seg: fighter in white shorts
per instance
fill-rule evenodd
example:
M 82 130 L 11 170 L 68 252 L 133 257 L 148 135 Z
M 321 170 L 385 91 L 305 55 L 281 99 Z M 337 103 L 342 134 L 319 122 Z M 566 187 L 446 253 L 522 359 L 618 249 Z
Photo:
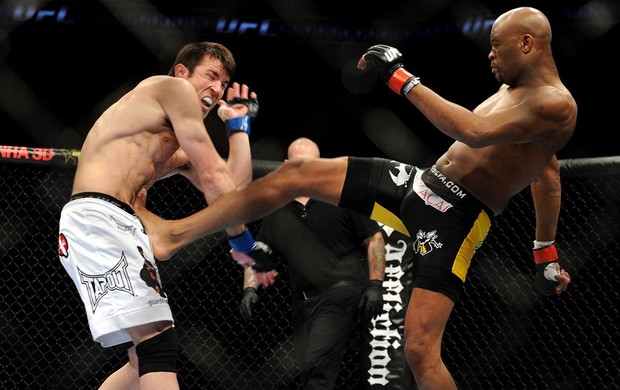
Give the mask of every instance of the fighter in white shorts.
M 75 284 L 86 310 L 89 326 L 94 339 L 104 347 L 109 347 L 133 341 L 124 329 L 157 321 L 174 321 L 161 281 L 148 236 L 144 233 L 142 224 L 129 205 L 125 204 L 106 194 L 94 193 L 75 194 L 62 210 L 60 221 L 59 255 L 62 263 Z

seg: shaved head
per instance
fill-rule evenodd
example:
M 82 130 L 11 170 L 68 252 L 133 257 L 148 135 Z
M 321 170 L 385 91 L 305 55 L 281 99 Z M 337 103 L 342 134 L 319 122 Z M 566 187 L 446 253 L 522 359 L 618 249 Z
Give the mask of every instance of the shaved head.
M 493 26 L 497 31 L 504 31 L 511 34 L 523 35 L 528 34 L 544 45 L 549 45 L 551 41 L 551 27 L 548 19 L 540 10 L 530 7 L 519 7 L 506 12 L 497 18 Z
M 316 158 L 320 157 L 320 152 L 317 144 L 311 140 L 305 137 L 301 137 L 292 142 L 289 146 L 288 151 L 288 159 L 301 158 Z

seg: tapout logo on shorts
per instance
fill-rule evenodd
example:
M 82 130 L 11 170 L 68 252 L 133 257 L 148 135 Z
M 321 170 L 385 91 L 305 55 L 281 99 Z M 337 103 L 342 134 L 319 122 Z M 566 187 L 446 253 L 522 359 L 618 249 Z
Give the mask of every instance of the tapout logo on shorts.
M 133 289 L 129 279 L 128 270 L 127 272 L 128 264 L 124 252 L 122 252 L 120 261 L 110 270 L 103 274 L 95 275 L 90 275 L 85 273 L 78 269 L 80 280 L 87 290 L 93 314 L 97 307 L 98 303 L 104 295 L 111 291 L 119 291 L 128 293 L 134 295 Z

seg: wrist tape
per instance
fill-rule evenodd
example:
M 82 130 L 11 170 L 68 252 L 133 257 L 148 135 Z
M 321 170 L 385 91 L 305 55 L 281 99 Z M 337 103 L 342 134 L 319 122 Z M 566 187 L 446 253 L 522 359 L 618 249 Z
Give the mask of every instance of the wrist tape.
M 231 248 L 238 252 L 246 254 L 251 252 L 255 244 L 254 239 L 252 235 L 247 228 L 243 233 L 237 236 L 229 238 L 229 244 Z
M 534 260 L 536 264 L 542 264 L 557 261 L 559 256 L 555 244 L 551 245 L 543 248 L 535 249 L 533 251 Z
M 420 77 L 415 77 L 405 69 L 401 67 L 399 68 L 393 73 L 388 82 L 388 86 L 395 92 L 400 95 L 406 95 L 412 88 L 420 83 Z
M 250 116 L 244 114 L 244 116 L 232 118 L 225 121 L 226 131 L 227 136 L 229 136 L 233 133 L 243 131 L 250 135 Z

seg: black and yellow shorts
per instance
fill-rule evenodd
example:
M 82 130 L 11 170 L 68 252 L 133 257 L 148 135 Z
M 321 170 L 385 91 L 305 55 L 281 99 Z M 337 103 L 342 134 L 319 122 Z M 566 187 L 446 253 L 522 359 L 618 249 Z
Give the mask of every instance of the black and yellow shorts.
M 414 257 L 413 266 L 413 286 L 443 293 L 455 302 L 464 282 L 474 254 L 483 242 L 490 228 L 493 215 L 490 210 L 458 184 L 450 180 L 434 166 L 427 169 L 420 169 L 414 166 L 382 158 L 362 158 L 350 157 L 345 181 L 339 206 L 354 209 L 409 236 L 412 240 Z

